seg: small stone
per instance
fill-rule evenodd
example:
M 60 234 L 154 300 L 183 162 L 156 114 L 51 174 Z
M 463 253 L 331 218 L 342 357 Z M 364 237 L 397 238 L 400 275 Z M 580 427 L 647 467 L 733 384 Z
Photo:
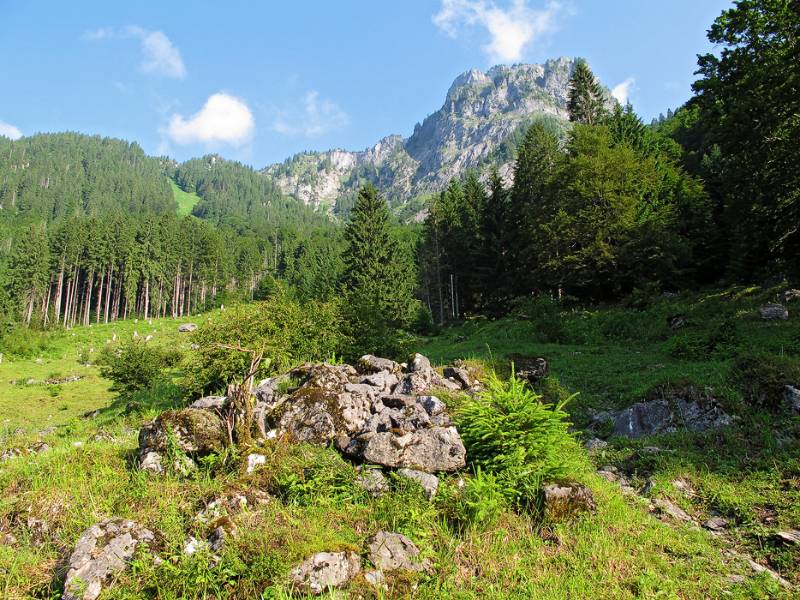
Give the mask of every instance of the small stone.
M 385 580 L 385 576 L 381 571 L 377 570 L 371 570 L 364 573 L 364 579 L 371 585 L 378 588 L 386 589 Z
M 140 462 L 140 469 L 152 472 L 152 473 L 159 474 L 163 473 L 163 467 L 161 463 L 161 455 L 153 450 L 145 453 Z
M 178 331 L 182 333 L 190 332 L 194 331 L 199 327 L 194 323 L 184 323 L 186 324 L 182 324 L 178 327 Z
M 381 531 L 367 540 L 366 544 L 369 551 L 369 560 L 381 571 L 403 570 L 408 571 L 421 571 L 426 567 L 418 558 L 420 551 L 410 539 L 400 533 Z
M 435 396 L 419 396 L 418 401 L 430 416 L 436 416 L 445 412 L 446 406 L 440 399 Z
M 652 500 L 652 506 L 662 514 L 669 516 L 675 520 L 688 523 L 692 522 L 692 518 L 682 509 L 668 499 L 657 498 Z
M 776 533 L 776 536 L 784 542 L 794 544 L 800 544 L 800 531 L 796 530 L 789 530 L 787 531 L 780 531 Z
M 210 410 L 220 410 L 224 407 L 227 400 L 227 396 L 207 396 L 197 400 L 190 405 L 191 408 L 205 409 Z
M 363 373 L 377 373 L 382 371 L 386 371 L 390 373 L 395 373 L 400 371 L 400 365 L 394 361 L 389 359 L 377 357 L 372 355 L 364 355 L 359 359 L 358 364 L 359 370 Z
M 800 388 L 789 385 L 786 385 L 784 391 L 784 400 L 788 409 L 796 414 L 800 415 Z
M 381 470 L 376 468 L 360 467 L 356 478 L 355 483 L 375 498 L 389 491 L 389 483 Z
M 224 527 L 219 526 L 212 532 L 208 539 L 208 543 L 210 548 L 213 552 L 217 552 L 221 550 L 225 542 L 226 532 Z
M 252 453 L 247 456 L 247 463 L 246 472 L 251 473 L 259 466 L 266 464 L 266 456 L 262 454 Z
M 433 499 L 438 491 L 439 481 L 438 477 L 432 474 L 409 468 L 401 468 L 396 472 L 401 476 L 415 481 L 421 485 L 428 499 Z
M 712 531 L 720 531 L 725 530 L 728 526 L 728 521 L 722 517 L 716 516 L 712 517 L 705 521 L 704 527 Z
M 299 592 L 320 595 L 328 590 L 345 587 L 361 570 L 361 559 L 354 552 L 320 552 L 312 556 L 294 568 L 289 575 L 292 586 Z
M 208 543 L 203 540 L 199 540 L 191 535 L 184 546 L 183 553 L 188 556 L 191 556 L 203 550 L 208 547 Z
M 788 309 L 783 305 L 776 303 L 768 303 L 758 308 L 762 320 L 787 320 L 789 317 Z
M 608 442 L 604 440 L 595 437 L 587 441 L 584 445 L 586 449 L 590 452 L 596 452 L 604 449 L 608 446 Z
M 595 504 L 591 490 L 586 486 L 575 483 L 547 484 L 543 489 L 545 515 L 551 520 L 556 521 L 574 517 L 581 512 L 588 512 L 593 513 L 595 509 Z

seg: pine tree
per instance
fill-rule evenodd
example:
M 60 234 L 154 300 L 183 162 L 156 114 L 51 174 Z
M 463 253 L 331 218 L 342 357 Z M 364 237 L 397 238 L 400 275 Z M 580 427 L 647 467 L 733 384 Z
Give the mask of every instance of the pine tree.
M 585 60 L 580 59 L 576 61 L 574 70 L 570 79 L 569 86 L 568 109 L 570 121 L 578 123 L 592 125 L 600 123 L 605 113 L 604 96 L 602 88 Z

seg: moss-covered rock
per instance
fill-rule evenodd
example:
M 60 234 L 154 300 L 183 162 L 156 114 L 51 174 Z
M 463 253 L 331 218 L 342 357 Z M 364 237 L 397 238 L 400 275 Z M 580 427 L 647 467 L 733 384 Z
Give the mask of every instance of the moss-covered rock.
M 181 451 L 194 453 L 205 454 L 219 451 L 224 447 L 226 439 L 226 431 L 221 418 L 211 411 L 192 408 L 188 408 L 180 410 L 164 412 L 151 423 L 146 425 L 140 430 L 139 439 L 139 446 L 142 451 L 147 450 L 162 452 L 168 450 L 170 435 Z

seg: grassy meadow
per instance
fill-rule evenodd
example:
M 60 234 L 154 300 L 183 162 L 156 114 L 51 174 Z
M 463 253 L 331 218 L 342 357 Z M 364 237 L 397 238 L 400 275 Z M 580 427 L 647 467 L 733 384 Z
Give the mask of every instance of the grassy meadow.
M 314 552 L 362 549 L 365 538 L 384 528 L 410 537 L 432 563 L 428 573 L 387 575 L 386 589 L 373 588 L 360 577 L 340 598 L 790 598 L 793 594 L 766 574 L 756 574 L 737 553 L 745 553 L 800 585 L 800 555 L 797 548 L 777 541 L 776 531 L 800 527 L 800 420 L 781 409 L 774 382 L 798 373 L 800 322 L 794 314 L 788 322 L 761 322 L 755 308 L 778 292 L 748 288 L 653 299 L 644 306 L 557 310 L 543 303 L 520 307 L 517 318 L 473 320 L 417 342 L 417 349 L 441 366 L 462 357 L 482 368 L 507 373 L 519 357 L 546 356 L 552 373 L 540 391 L 553 398 L 580 392 L 567 405 L 580 440 L 595 435 L 583 432 L 594 410 L 622 407 L 656 395 L 703 393 L 715 397 L 736 419 L 731 427 L 703 434 L 677 433 L 636 440 L 612 438 L 608 446 L 589 455 L 594 467 L 612 465 L 630 474 L 632 486 L 647 492 L 628 494 L 589 468 L 575 475 L 594 490 L 597 512 L 568 522 L 542 523 L 507 509 L 483 524 L 465 523 L 458 500 L 459 475 L 445 476 L 433 502 L 409 481 L 391 478 L 393 492 L 374 499 L 355 484 L 356 469 L 331 449 L 269 441 L 261 450 L 268 464 L 248 475 L 243 468 L 244 448 L 208 458 L 189 476 L 171 472 L 158 477 L 135 468 L 138 428 L 161 411 L 184 403 L 177 385 L 168 382 L 120 399 L 92 363 L 92 356 L 109 340 L 152 335 L 151 343 L 190 351 L 191 335 L 177 333 L 179 322 L 201 322 L 212 314 L 179 320 L 130 321 L 47 333 L 30 332 L 6 345 L 0 371 L 0 451 L 31 448 L 40 440 L 50 448 L 0 461 L 0 596 L 7 598 L 59 598 L 65 561 L 83 530 L 104 517 L 129 517 L 157 532 L 158 565 L 146 552 L 100 598 L 289 598 L 287 579 L 290 568 Z M 182 552 L 188 538 L 206 536 L 213 525 L 197 517 L 212 499 L 247 496 L 248 507 L 222 515 L 230 537 L 216 557 L 204 552 L 189 556 Z M 730 524 L 718 537 L 699 526 L 666 520 L 651 512 L 647 498 L 669 498 L 699 522 L 720 515 Z M 687 326 L 672 332 L 665 317 L 685 314 Z M 41 381 L 78 375 L 80 380 L 52 385 Z M 453 407 L 459 398 L 441 395 Z

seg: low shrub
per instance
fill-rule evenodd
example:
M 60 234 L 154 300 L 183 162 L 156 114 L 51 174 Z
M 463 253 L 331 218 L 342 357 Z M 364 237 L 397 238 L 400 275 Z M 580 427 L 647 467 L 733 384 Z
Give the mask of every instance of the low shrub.
M 718 357 L 729 357 L 735 355 L 739 338 L 737 325 L 734 317 L 729 314 L 713 319 L 703 326 L 696 326 L 687 328 L 669 340 L 667 347 L 668 353 L 675 358 L 687 360 L 697 360 L 704 359 L 711 355 Z
M 752 405 L 774 410 L 782 406 L 786 385 L 797 385 L 800 381 L 800 358 L 768 354 L 746 354 L 737 358 L 733 366 L 733 376 L 739 384 L 746 399 Z
M 456 413 L 457 424 L 473 469 L 493 477 L 507 501 L 518 509 L 536 509 L 540 500 L 542 483 L 572 476 L 586 468 L 586 456 L 569 431 L 568 415 L 564 410 L 565 401 L 554 404 L 542 402 L 542 397 L 529 389 L 524 383 L 513 377 L 504 382 L 492 374 L 486 382 L 485 390 L 479 395 L 464 402 Z
M 255 375 L 256 379 L 280 370 L 285 370 L 302 361 L 322 361 L 341 352 L 347 339 L 342 332 L 342 320 L 339 305 L 335 303 L 313 302 L 302 304 L 290 297 L 280 288 L 265 301 L 233 305 L 209 319 L 191 335 L 198 349 L 190 355 L 182 384 L 188 396 L 224 390 L 228 383 L 243 376 L 249 369 L 252 355 L 237 348 L 249 350 L 263 354 L 263 360 Z
M 181 354 L 175 350 L 152 345 L 138 339 L 107 346 L 100 352 L 95 363 L 99 365 L 101 374 L 113 382 L 112 390 L 117 391 L 124 395 L 146 389 L 157 382 L 165 379 L 167 370 L 177 365 L 181 358 Z
M 512 314 L 517 318 L 529 321 L 537 339 L 542 342 L 561 343 L 568 341 L 569 334 L 562 317 L 562 310 L 557 300 L 547 296 L 518 298 L 515 302 Z

